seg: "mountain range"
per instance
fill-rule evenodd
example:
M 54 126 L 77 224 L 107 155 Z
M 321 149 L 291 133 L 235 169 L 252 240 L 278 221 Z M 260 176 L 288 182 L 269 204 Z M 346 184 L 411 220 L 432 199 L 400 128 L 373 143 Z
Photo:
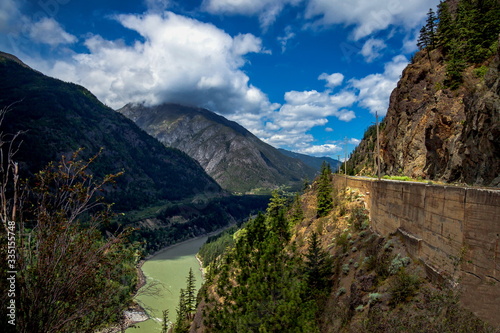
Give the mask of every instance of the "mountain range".
M 320 168 L 305 163 L 302 159 L 279 150 L 262 141 L 240 125 L 206 109 L 170 104 L 164 104 L 157 106 L 147 106 L 140 104 L 128 104 L 117 111 L 130 118 L 141 128 L 167 146 L 179 149 L 198 161 L 208 174 L 216 180 L 221 187 L 232 192 L 244 193 L 257 191 L 259 189 L 270 189 L 285 185 L 298 189 L 302 184 L 304 179 L 312 179 Z
M 12 55 L 0 53 L 0 109 L 10 110 L 4 115 L 0 130 L 5 135 L 20 132 L 20 148 L 15 156 L 25 177 L 40 170 L 51 161 L 57 160 L 63 156 L 84 147 L 82 158 L 88 158 L 103 150 L 91 167 L 94 174 L 98 178 L 108 174 L 124 171 L 124 175 L 118 178 L 115 187 L 109 189 L 108 200 L 115 203 L 115 209 L 120 210 L 136 209 L 147 206 L 162 200 L 179 200 L 199 194 L 222 194 L 221 188 L 211 177 L 206 174 L 198 162 L 179 150 L 166 147 L 135 125 L 132 121 L 103 104 L 85 88 L 78 85 L 61 81 L 44 75 L 30 68 Z

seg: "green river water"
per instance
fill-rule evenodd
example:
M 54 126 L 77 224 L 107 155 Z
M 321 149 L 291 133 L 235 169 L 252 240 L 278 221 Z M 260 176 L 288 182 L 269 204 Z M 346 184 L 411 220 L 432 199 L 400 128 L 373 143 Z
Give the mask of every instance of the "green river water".
M 147 321 L 135 324 L 136 328 L 127 328 L 126 333 L 148 333 L 161 332 L 162 316 L 162 310 L 169 309 L 169 320 L 173 322 L 176 317 L 176 309 L 179 299 L 180 289 L 186 287 L 187 276 L 190 268 L 192 268 L 196 278 L 196 288 L 199 289 L 202 282 L 202 277 L 199 264 L 195 257 L 195 255 L 208 238 L 206 237 L 200 237 L 168 248 L 157 254 L 148 260 L 143 264 L 142 269 L 148 281 L 157 280 L 164 284 L 161 297 L 143 296 L 139 296 L 138 299 L 151 309 L 148 313 L 151 318 Z

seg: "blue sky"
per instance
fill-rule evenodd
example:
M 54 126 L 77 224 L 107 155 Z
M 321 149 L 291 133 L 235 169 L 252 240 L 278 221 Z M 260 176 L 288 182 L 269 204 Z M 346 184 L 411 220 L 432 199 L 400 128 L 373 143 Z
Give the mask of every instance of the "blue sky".
M 274 146 L 312 155 L 337 157 L 351 151 L 362 137 L 365 129 L 375 121 L 375 112 L 382 116 L 386 113 L 390 95 L 410 57 L 416 50 L 416 38 L 429 7 L 435 9 L 437 0 L 145 0 L 130 1 L 114 0 L 0 0 L 0 51 L 12 53 L 32 67 L 48 75 L 85 86 L 103 102 L 116 110 L 129 102 L 152 104 L 170 102 L 205 107 L 241 124 L 260 138 Z

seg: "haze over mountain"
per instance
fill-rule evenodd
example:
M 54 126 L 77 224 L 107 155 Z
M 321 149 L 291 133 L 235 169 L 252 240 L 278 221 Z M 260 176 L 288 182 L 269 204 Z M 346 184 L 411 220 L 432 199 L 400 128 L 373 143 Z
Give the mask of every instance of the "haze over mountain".
M 139 104 L 128 104 L 117 111 L 132 119 L 140 127 L 166 145 L 180 149 L 199 162 L 206 171 L 210 175 L 225 189 L 236 192 L 247 192 L 260 188 L 275 188 L 283 184 L 293 186 L 299 186 L 305 178 L 310 179 L 314 177 L 316 170 L 298 159 L 284 155 L 275 148 L 265 143 L 240 125 L 208 110 L 172 104 L 165 104 L 150 107 Z
M 92 166 L 92 172 L 98 177 L 124 170 L 124 175 L 118 178 L 116 187 L 109 189 L 109 201 L 116 202 L 115 208 L 127 210 L 151 204 L 161 200 L 177 200 L 203 193 L 220 193 L 220 187 L 211 177 L 207 175 L 197 162 L 179 150 L 166 147 L 136 126 L 133 122 L 104 105 L 84 87 L 51 78 L 31 69 L 11 54 L 0 53 L 0 109 L 11 107 L 1 125 L 2 134 L 8 134 L 24 131 L 20 138 L 22 143 L 15 157 L 26 174 L 37 172 L 51 161 L 57 160 L 63 155 L 85 147 L 82 156 L 87 158 L 99 152 L 100 147 L 104 149 L 101 155 Z
M 336 171 L 342 163 L 338 160 L 325 156 L 321 157 L 317 157 L 299 153 L 290 151 L 283 149 L 279 148 L 278 150 L 285 155 L 291 157 L 296 158 L 302 161 L 307 165 L 319 171 L 323 162 L 326 162 L 330 164 L 332 170 Z

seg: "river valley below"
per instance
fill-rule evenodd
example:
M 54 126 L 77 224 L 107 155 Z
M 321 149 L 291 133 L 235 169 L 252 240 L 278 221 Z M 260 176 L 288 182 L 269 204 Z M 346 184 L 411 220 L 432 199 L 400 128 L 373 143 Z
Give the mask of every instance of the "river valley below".
M 161 292 L 160 296 L 141 295 L 139 292 L 137 299 L 146 309 L 151 319 L 136 324 L 125 331 L 128 333 L 146 333 L 161 332 L 162 322 L 162 311 L 168 309 L 169 311 L 169 322 L 175 322 L 176 316 L 176 308 L 179 301 L 180 289 L 185 288 L 189 269 L 192 268 L 196 279 L 196 289 L 200 289 L 202 282 L 202 275 L 199 264 L 195 256 L 208 237 L 204 236 L 186 241 L 179 244 L 174 245 L 163 250 L 143 263 L 142 270 L 146 278 L 146 284 L 143 288 L 153 281 L 158 281 L 163 285 L 160 285 Z

